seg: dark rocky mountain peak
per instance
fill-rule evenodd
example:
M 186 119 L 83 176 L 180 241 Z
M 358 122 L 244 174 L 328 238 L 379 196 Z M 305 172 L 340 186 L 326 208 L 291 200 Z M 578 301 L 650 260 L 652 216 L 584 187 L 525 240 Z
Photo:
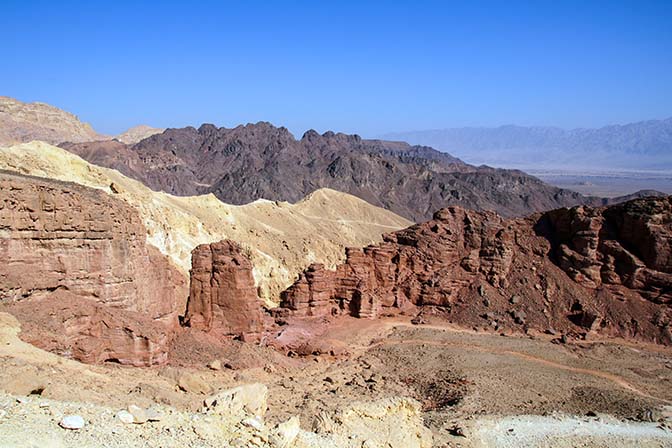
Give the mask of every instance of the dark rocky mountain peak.
M 168 129 L 132 145 L 106 142 L 62 145 L 67 149 L 95 163 L 114 168 L 143 182 L 151 188 L 178 195 L 192 195 L 212 193 L 226 203 L 243 204 L 260 198 L 296 202 L 316 189 L 327 187 L 355 195 L 371 203 L 417 221 L 429 218 L 434 210 L 451 205 L 456 205 L 478 210 L 494 210 L 507 217 L 572 205 L 596 202 L 579 194 L 550 186 L 520 171 L 471 166 L 454 157 L 426 146 L 412 146 L 403 142 L 363 139 L 359 136 L 328 131 L 322 134 L 310 129 L 298 140 L 285 128 L 265 122 L 238 126 L 232 129 L 205 124 L 197 128 Z

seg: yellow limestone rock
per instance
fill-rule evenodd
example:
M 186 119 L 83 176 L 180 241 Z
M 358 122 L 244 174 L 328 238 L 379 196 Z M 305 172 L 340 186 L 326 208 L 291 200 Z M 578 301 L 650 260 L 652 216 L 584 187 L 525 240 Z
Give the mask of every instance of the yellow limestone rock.
M 264 384 L 258 383 L 252 383 L 221 391 L 211 396 L 204 400 L 204 404 L 206 408 L 216 414 L 225 415 L 248 415 L 263 417 L 267 409 L 267 403 L 268 389 Z
M 370 402 L 358 402 L 347 408 L 336 412 L 334 416 L 327 418 L 323 415 L 313 423 L 313 432 L 301 431 L 296 440 L 296 446 L 325 447 L 329 446 L 340 447 L 361 447 L 428 448 L 432 446 L 433 437 L 430 430 L 425 427 L 422 420 L 420 403 L 413 399 L 397 397 Z

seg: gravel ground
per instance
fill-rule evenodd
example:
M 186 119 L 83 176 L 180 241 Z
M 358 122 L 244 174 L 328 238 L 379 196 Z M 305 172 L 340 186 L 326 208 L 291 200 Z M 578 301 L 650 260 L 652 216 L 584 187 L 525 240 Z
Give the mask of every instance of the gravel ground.
M 659 448 L 672 446 L 672 432 L 667 426 L 656 423 L 626 422 L 607 416 L 589 418 L 556 415 L 558 416 L 519 416 L 496 419 L 481 419 L 474 425 L 473 436 L 474 447 L 522 448 L 531 447 L 552 447 L 563 448 L 578 447 L 611 448 L 630 447 Z

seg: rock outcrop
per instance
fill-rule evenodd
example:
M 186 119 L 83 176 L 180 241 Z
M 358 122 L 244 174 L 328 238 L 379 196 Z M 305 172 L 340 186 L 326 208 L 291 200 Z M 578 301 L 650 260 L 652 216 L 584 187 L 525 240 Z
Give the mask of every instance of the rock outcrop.
M 493 286 L 505 286 L 513 254 L 513 233 L 501 217 L 492 212 L 476 212 L 455 207 L 438 211 L 433 220 L 384 236 L 384 243 L 360 249 L 349 248 L 346 252 L 346 261 L 332 272 L 319 265 L 312 265 L 295 284 L 282 294 L 282 306 L 304 315 L 317 315 L 346 313 L 358 317 L 375 318 L 386 309 L 404 309 L 409 307 L 426 305 L 449 306 L 458 299 L 462 289 L 468 287 L 480 277 L 487 279 Z
M 185 319 L 185 325 L 221 336 L 241 336 L 246 337 L 258 334 L 263 330 L 263 317 L 261 311 L 262 303 L 258 297 L 252 273 L 253 265 L 238 244 L 232 241 L 226 240 L 220 242 L 200 245 L 193 250 L 192 257 L 192 264 L 190 290 Z
M 549 212 L 546 217 L 550 226 L 555 255 L 559 264 L 573 280 L 590 288 L 598 288 L 604 285 L 622 285 L 636 291 L 649 300 L 656 302 L 669 304 L 672 300 L 672 197 L 643 201 L 633 201 L 603 209 L 594 209 L 579 207 L 570 210 L 564 209 Z
M 166 361 L 172 332 L 177 328 L 180 296 L 187 293 L 183 277 L 158 250 L 146 244 L 146 231 L 135 210 L 101 191 L 66 183 L 4 173 L 0 174 L 0 256 L 4 262 L 0 266 L 0 308 L 17 316 L 22 323 L 24 338 L 38 346 L 87 362 L 116 361 L 124 364 L 143 365 L 159 364 Z
M 410 312 L 413 308 L 438 307 L 452 320 L 469 326 L 484 325 L 489 327 L 582 332 L 597 331 L 611 335 L 672 343 L 672 312 L 669 307 L 672 297 L 672 197 L 634 200 L 621 205 L 599 208 L 579 207 L 557 210 L 523 219 L 506 220 L 491 212 L 478 212 L 452 207 L 438 211 L 431 220 L 385 236 L 382 244 L 347 251 L 346 261 L 334 270 L 328 270 L 319 265 L 310 266 L 291 287 L 283 293 L 281 306 L 297 317 L 342 314 L 369 318 L 396 312 Z

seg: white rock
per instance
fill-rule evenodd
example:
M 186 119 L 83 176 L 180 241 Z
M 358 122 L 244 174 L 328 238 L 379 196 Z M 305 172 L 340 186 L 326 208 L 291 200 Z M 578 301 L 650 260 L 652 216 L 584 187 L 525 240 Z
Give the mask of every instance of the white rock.
M 262 431 L 264 427 L 263 423 L 256 417 L 252 417 L 248 418 L 245 418 L 241 423 L 246 426 L 257 430 L 258 431 Z
M 133 423 L 140 424 L 147 422 L 148 418 L 144 409 L 139 407 L 135 405 L 128 405 L 128 411 L 132 415 L 133 419 Z
M 162 413 L 158 410 L 153 408 L 151 408 L 146 411 L 146 416 L 148 421 L 153 422 L 160 421 L 163 417 Z
M 274 438 L 276 446 L 280 448 L 288 448 L 294 443 L 300 431 L 300 422 L 298 416 L 293 416 L 288 420 L 277 425 L 274 431 Z
M 132 414 L 126 410 L 122 410 L 118 412 L 117 413 L 115 417 L 123 423 L 126 424 L 131 424 L 134 422 L 134 418 Z
M 83 428 L 85 425 L 85 421 L 81 416 L 77 415 L 67 415 L 60 421 L 59 426 L 65 429 L 76 430 Z

